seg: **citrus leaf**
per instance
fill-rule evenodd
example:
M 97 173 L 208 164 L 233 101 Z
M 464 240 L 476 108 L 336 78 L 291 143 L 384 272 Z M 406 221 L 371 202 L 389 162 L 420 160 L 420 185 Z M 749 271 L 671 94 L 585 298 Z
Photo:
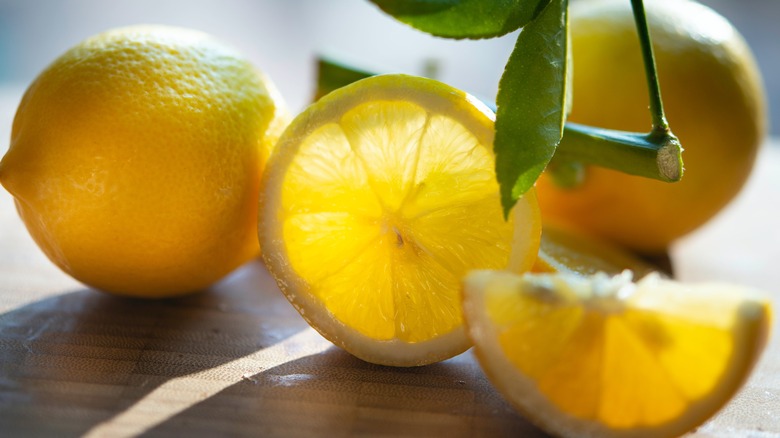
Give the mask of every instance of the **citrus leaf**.
M 461 39 L 465 38 L 474 39 L 497 37 L 514 31 L 529 23 L 550 0 L 387 0 L 369 0 L 385 12 L 398 20 L 415 28 L 433 35 L 448 38 Z
M 330 92 L 356 81 L 375 75 L 376 74 L 367 71 L 358 69 L 330 59 L 320 57 L 318 60 L 317 87 L 314 98 L 315 101 Z
M 568 21 L 567 12 L 568 0 L 551 0 L 547 7 L 530 23 L 521 32 L 500 81 L 497 99 L 496 132 L 494 147 L 496 154 L 496 171 L 501 190 L 502 203 L 506 216 L 519 197 L 531 188 L 551 159 L 562 136 L 566 116 L 568 55 Z

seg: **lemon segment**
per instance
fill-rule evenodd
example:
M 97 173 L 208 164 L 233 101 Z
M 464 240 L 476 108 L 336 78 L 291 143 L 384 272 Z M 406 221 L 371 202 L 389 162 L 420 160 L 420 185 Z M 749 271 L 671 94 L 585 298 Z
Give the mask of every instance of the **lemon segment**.
M 520 276 L 507 273 L 480 271 L 469 275 L 464 282 L 464 312 L 481 364 L 499 390 L 533 421 L 549 432 L 565 436 L 677 436 L 702 423 L 727 402 L 746 378 L 764 346 L 769 332 L 770 307 L 767 301 L 751 291 L 736 286 L 707 284 L 688 286 L 652 274 L 637 283 L 630 282 L 625 275 L 609 279 L 603 274 L 588 278 L 563 274 L 539 274 Z
M 380 217 L 382 212 L 379 200 L 368 184 L 368 176 L 364 166 L 351 149 L 348 141 L 338 124 L 333 123 L 322 126 L 305 139 L 299 150 L 296 159 L 290 163 L 290 168 L 285 177 L 285 184 L 282 188 L 284 214 L 288 215 L 331 212 L 352 212 L 368 217 Z
M 268 165 L 259 228 L 262 245 L 269 245 L 263 257 L 280 286 L 304 317 L 327 338 L 366 360 L 393 365 L 418 365 L 457 354 L 469 347 L 463 326 L 459 294 L 461 279 L 469 269 L 484 268 L 526 270 L 532 265 L 539 244 L 540 218 L 533 193 L 528 194 L 507 222 L 503 218 L 494 170 L 492 114 L 459 91 L 429 79 L 390 75 L 363 80 L 327 96 L 300 115 L 285 133 Z
M 544 223 L 538 256 L 531 271 L 541 273 L 545 272 L 552 273 L 559 272 L 586 275 L 591 275 L 601 272 L 613 275 L 618 274 L 627 269 L 631 270 L 637 279 L 658 270 L 651 265 L 619 247 L 571 227 L 549 220 Z

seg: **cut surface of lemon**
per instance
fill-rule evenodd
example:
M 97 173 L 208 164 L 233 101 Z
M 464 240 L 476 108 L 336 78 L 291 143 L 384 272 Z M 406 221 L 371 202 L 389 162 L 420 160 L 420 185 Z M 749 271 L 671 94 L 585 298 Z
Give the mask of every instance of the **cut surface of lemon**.
M 531 272 L 548 273 L 554 273 L 558 272 L 585 275 L 591 275 L 601 272 L 613 275 L 619 274 L 625 270 L 632 270 L 635 279 L 641 278 L 657 269 L 626 250 L 565 225 L 548 221 L 544 223 L 538 256 Z
M 471 346 L 463 328 L 459 294 L 461 278 L 474 268 L 529 270 L 535 259 L 541 231 L 539 212 L 533 192 L 527 194 L 505 222 L 502 214 L 492 152 L 494 114 L 468 94 L 433 80 L 403 75 L 386 75 L 364 79 L 329 94 L 300 114 L 284 133 L 264 175 L 259 231 L 264 260 L 283 292 L 309 323 L 329 340 L 366 361 L 399 366 L 422 365 L 454 356 Z
M 742 287 L 722 284 L 686 285 L 651 274 L 634 284 L 628 272 L 612 277 L 602 274 L 587 277 L 563 274 L 515 274 L 493 271 L 474 271 L 464 279 L 464 316 L 481 365 L 498 390 L 529 419 L 548 432 L 565 437 L 669 437 L 681 435 L 707 420 L 733 396 L 749 374 L 768 339 L 771 305 L 757 293 Z

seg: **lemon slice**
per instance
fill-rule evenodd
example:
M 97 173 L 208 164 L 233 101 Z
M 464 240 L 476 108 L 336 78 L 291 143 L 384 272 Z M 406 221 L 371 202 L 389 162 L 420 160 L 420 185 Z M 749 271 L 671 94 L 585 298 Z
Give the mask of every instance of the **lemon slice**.
M 657 269 L 630 253 L 616 246 L 588 235 L 564 225 L 546 221 L 543 226 L 541 241 L 537 259 L 532 269 L 533 272 L 542 272 L 553 273 L 557 272 L 574 274 L 591 275 L 601 272 L 614 275 L 622 272 L 627 269 L 632 271 L 636 279 L 641 278 Z
M 541 231 L 539 211 L 533 191 L 525 196 L 506 222 L 503 217 L 495 174 L 492 148 L 494 114 L 481 103 L 463 92 L 433 80 L 403 75 L 386 75 L 364 79 L 329 94 L 300 114 L 283 134 L 264 174 L 259 230 L 264 260 L 279 286 L 303 317 L 326 338 L 365 361 L 394 366 L 421 365 L 448 358 L 470 347 L 463 325 L 459 294 L 461 278 L 474 268 L 529 270 L 536 257 Z
M 491 380 L 504 396 L 531 420 L 550 433 L 566 437 L 671 437 L 685 433 L 708 419 L 733 396 L 750 372 L 767 340 L 770 322 L 770 304 L 758 295 L 742 287 L 722 284 L 684 285 L 652 274 L 633 284 L 629 272 L 613 277 L 601 274 L 589 277 L 561 274 L 532 274 L 520 275 L 491 271 L 476 271 L 464 279 L 464 315 L 481 365 Z

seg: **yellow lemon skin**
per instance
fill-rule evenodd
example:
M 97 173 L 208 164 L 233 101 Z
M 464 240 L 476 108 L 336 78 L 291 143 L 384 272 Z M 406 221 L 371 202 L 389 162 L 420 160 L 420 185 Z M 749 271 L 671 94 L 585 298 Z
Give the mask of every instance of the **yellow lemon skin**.
M 766 132 L 766 106 L 762 82 L 751 52 L 735 28 L 724 18 L 705 6 L 690 1 L 658 0 L 646 5 L 664 103 L 670 125 L 684 148 L 685 174 L 679 183 L 665 183 L 592 166 L 588 168 L 584 184 L 572 190 L 560 188 L 545 174 L 536 186 L 544 219 L 563 220 L 629 248 L 647 253 L 659 253 L 677 238 L 699 227 L 724 207 L 738 192 L 750 173 L 760 144 Z M 647 107 L 648 98 L 640 49 L 629 2 L 618 0 L 598 0 L 575 3 L 570 10 L 574 73 L 571 121 L 600 127 L 640 132 L 649 132 L 651 119 Z
M 139 26 L 113 30 L 91 37 L 67 51 L 40 74 L 25 93 L 14 120 L 10 148 L 0 164 L 0 182 L 14 196 L 18 212 L 37 244 L 56 265 L 82 283 L 111 293 L 141 297 L 167 297 L 204 289 L 259 253 L 256 231 L 257 202 L 263 165 L 290 116 L 271 81 L 235 51 L 201 32 L 160 26 Z

